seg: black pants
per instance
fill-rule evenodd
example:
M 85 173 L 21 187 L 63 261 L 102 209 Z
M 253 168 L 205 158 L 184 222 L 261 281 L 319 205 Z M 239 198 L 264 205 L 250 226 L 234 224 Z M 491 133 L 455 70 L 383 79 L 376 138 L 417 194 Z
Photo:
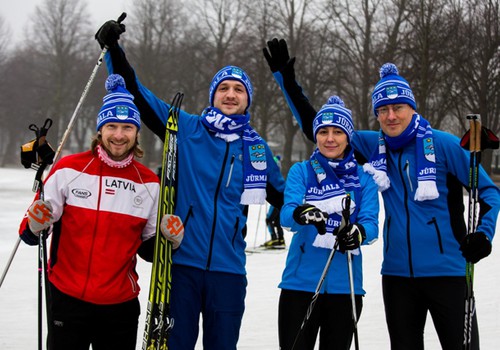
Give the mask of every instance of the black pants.
M 92 344 L 92 350 L 136 350 L 138 319 L 140 312 L 140 305 L 137 298 L 124 303 L 109 305 L 95 305 L 66 295 L 51 285 L 51 298 L 50 305 L 52 317 L 52 322 L 49 328 L 48 345 L 49 350 L 88 350 Z
M 382 281 L 385 310 L 392 350 L 424 350 L 424 329 L 428 311 L 432 318 L 441 346 L 443 350 L 461 350 L 462 346 L 464 330 L 465 290 L 465 277 L 442 277 L 420 278 L 408 278 L 392 276 L 383 276 Z M 479 340 L 476 314 L 473 316 L 472 345 L 471 349 L 479 350 Z
M 294 349 L 307 350 L 313 350 L 319 330 L 319 350 L 346 350 L 350 349 L 354 330 L 351 299 L 350 295 L 338 294 L 320 294 L 317 300 L 312 313 L 298 339 Z M 292 349 L 293 344 L 303 321 L 314 293 L 289 290 L 282 290 L 280 295 L 278 320 L 279 324 L 279 342 L 281 350 L 288 350 Z M 357 320 L 361 314 L 362 304 L 362 296 L 355 295 Z
M 266 224 L 271 235 L 271 239 L 275 240 L 276 239 L 283 239 L 284 237 L 284 232 L 282 227 L 280 223 L 280 211 L 277 207 L 271 206 L 267 214 L 266 219 Z

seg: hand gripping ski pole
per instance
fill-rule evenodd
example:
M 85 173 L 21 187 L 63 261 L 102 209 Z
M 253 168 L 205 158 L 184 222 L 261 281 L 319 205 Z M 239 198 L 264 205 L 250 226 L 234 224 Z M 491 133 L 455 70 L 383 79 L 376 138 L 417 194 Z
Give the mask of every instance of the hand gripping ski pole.
M 318 298 L 323 284 L 329 269 L 332 261 L 337 250 L 339 245 L 338 240 L 336 240 L 333 248 L 328 258 L 317 286 L 314 294 L 309 305 L 302 323 L 292 346 L 292 350 L 294 350 L 301 335 L 313 311 L 316 302 Z M 339 227 L 338 228 L 339 232 L 345 227 L 349 224 L 350 218 L 350 209 L 351 199 L 349 194 L 347 194 L 343 201 L 342 219 Z
M 53 122 L 51 119 L 47 119 L 42 127 L 40 128 L 33 124 L 29 125 L 29 129 L 35 132 L 35 138 L 21 146 L 21 162 L 25 168 L 31 168 L 37 171 L 33 187 L 33 192 L 37 192 L 41 181 L 41 177 L 46 167 L 53 163 L 55 153 L 46 140 L 47 133 Z M 10 256 L 0 280 L 0 287 L 1 287 L 19 246 L 21 240 L 19 237 Z

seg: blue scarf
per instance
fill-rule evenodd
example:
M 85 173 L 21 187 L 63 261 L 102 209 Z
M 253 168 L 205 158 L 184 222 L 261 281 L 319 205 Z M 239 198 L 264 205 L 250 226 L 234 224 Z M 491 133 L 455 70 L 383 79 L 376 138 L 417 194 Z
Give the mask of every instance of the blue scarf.
M 307 164 L 308 173 L 307 180 L 307 185 L 305 197 L 305 202 L 315 206 L 321 210 L 328 213 L 329 217 L 326 225 L 327 231 L 325 235 L 317 235 L 312 245 L 318 247 L 332 249 L 335 242 L 334 229 L 340 225 L 343 200 L 346 196 L 346 193 L 350 193 L 352 198 L 351 207 L 351 222 L 355 222 L 357 213 L 355 199 L 359 197 L 360 187 L 359 177 L 357 171 L 357 162 L 354 156 L 353 149 L 349 147 L 346 151 L 344 159 L 328 159 L 321 154 L 317 148 L 312 154 Z
M 363 167 L 366 172 L 372 175 L 379 188 L 380 193 L 384 191 L 390 187 L 390 181 L 387 175 L 386 145 L 392 150 L 402 149 L 411 142 L 416 139 L 416 166 L 418 186 L 414 198 L 417 201 L 422 201 L 435 199 L 439 197 L 436 182 L 435 149 L 434 151 L 432 129 L 428 121 L 418 114 L 414 114 L 410 123 L 406 129 L 399 136 L 393 137 L 389 137 L 379 130 L 378 146 L 369 161 Z
M 243 181 L 244 189 L 240 199 L 240 203 L 245 205 L 250 204 L 264 204 L 266 197 L 267 171 L 266 152 L 264 141 L 256 131 L 249 125 L 250 116 L 248 112 L 243 115 L 225 115 L 218 109 L 214 107 L 208 107 L 203 112 L 201 118 L 202 123 L 211 131 L 215 133 L 215 136 L 229 142 L 233 142 L 241 137 L 243 141 L 243 171 L 244 177 Z

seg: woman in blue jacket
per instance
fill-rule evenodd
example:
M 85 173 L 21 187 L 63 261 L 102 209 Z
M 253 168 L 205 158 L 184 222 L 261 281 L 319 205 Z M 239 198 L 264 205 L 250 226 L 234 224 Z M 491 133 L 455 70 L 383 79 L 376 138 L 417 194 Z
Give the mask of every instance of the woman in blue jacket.
M 172 350 L 193 350 L 198 337 L 200 313 L 203 317 L 203 349 L 226 350 L 236 349 L 244 308 L 247 281 L 245 265 L 246 261 L 244 236 L 247 218 L 248 204 L 264 204 L 266 199 L 271 205 L 281 208 L 283 201 L 284 180 L 267 144 L 250 126 L 248 109 L 251 104 L 253 87 L 247 75 L 241 68 L 228 65 L 215 74 L 209 88 L 209 105 L 200 116 L 180 111 L 178 123 L 178 182 L 175 214 L 182 218 L 185 230 L 183 242 L 173 255 L 171 301 L 171 315 L 175 322 L 168 341 L 168 348 Z M 95 35 L 100 44 L 109 48 L 106 58 L 109 71 L 119 73 L 124 77 L 129 91 L 133 94 L 143 122 L 163 140 L 170 106 L 157 97 L 140 83 L 117 41 L 125 26 L 114 21 L 107 21 Z
M 384 241 L 384 254 L 382 268 L 382 281 L 385 312 L 392 350 L 424 350 L 424 331 L 427 313 L 431 314 L 436 331 L 443 349 L 461 349 L 464 336 L 464 302 L 466 293 L 465 262 L 476 263 L 490 254 L 500 203 L 500 191 L 481 166 L 479 173 L 479 221 L 476 232 L 466 236 L 467 230 L 464 218 L 463 189 L 468 187 L 469 167 L 469 153 L 461 147 L 458 137 L 432 128 L 426 120 L 416 112 L 416 102 L 409 84 L 399 73 L 396 66 L 389 63 L 380 68 L 380 79 L 375 86 L 372 96 L 373 111 L 380 125 L 380 131 L 358 131 L 353 134 L 352 143 L 358 157 L 368 162 L 363 166 L 374 178 L 384 199 L 385 219 L 383 235 Z M 289 57 L 285 41 L 274 39 L 268 43 L 271 54 L 265 48 L 265 54 L 271 69 L 304 133 L 309 139 L 313 140 L 312 121 L 316 112 L 295 79 L 293 66 L 295 59 Z M 479 339 L 476 313 L 474 313 L 472 328 L 472 349 L 479 350 Z
M 346 250 L 352 252 L 353 277 L 357 320 L 361 312 L 363 294 L 362 257 L 360 246 L 373 243 L 378 237 L 378 213 L 379 209 L 377 188 L 371 177 L 363 172 L 357 163 L 350 145 L 353 128 L 351 112 L 337 96 L 332 96 L 314 118 L 313 130 L 317 147 L 309 159 L 293 165 L 287 177 L 285 192 L 285 203 L 281 212 L 282 225 L 294 232 L 280 286 L 281 290 L 279 306 L 279 335 L 280 349 L 287 350 L 292 348 L 329 256 L 337 239 L 339 252 L 336 252 L 313 311 L 295 345 L 296 349 L 313 349 L 319 330 L 320 338 L 320 349 L 349 349 L 354 329 L 347 258 Z M 351 197 L 350 225 L 339 230 L 341 216 L 347 194 Z

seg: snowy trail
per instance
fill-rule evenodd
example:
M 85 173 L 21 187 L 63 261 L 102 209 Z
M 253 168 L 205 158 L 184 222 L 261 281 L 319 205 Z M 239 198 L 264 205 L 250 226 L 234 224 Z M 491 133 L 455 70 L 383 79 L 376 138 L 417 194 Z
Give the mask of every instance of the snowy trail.
M 37 342 L 37 249 L 21 243 L 10 269 L 0 290 L 0 350 L 13 350 L 36 349 Z M 278 253 L 256 253 L 247 255 L 248 284 L 245 313 L 238 348 L 242 350 L 257 349 L 267 350 L 278 349 L 277 330 L 277 307 L 279 295 L 278 285 L 285 262 L 286 252 Z M 33 196 L 31 190 L 35 172 L 28 169 L 12 169 L 0 168 L 0 221 L 2 228 L 0 235 L 0 274 L 4 271 L 5 266 L 17 239 L 18 225 Z M 381 289 L 380 269 L 382 254 L 382 242 L 378 241 L 372 246 L 364 248 L 364 284 L 367 295 L 364 300 L 363 310 L 358 326 L 360 348 L 372 350 L 389 350 L 389 341 L 385 323 Z M 498 239 L 493 244 L 493 253 L 475 266 L 475 292 L 481 338 L 481 350 L 498 350 L 500 341 L 500 248 L 495 246 Z M 249 246 L 258 245 L 269 238 L 264 223 L 266 207 L 251 206 L 249 217 L 247 242 Z M 142 289 L 140 297 L 142 308 L 138 335 L 140 339 L 144 328 L 144 313 L 149 285 L 149 277 L 151 265 L 139 259 L 138 270 Z M 426 350 L 439 350 L 440 346 L 433 328 L 432 320 L 428 318 L 425 336 Z M 290 242 L 291 234 L 286 232 L 286 241 Z M 202 349 L 201 340 L 195 349 Z M 141 349 L 139 339 L 137 349 Z

